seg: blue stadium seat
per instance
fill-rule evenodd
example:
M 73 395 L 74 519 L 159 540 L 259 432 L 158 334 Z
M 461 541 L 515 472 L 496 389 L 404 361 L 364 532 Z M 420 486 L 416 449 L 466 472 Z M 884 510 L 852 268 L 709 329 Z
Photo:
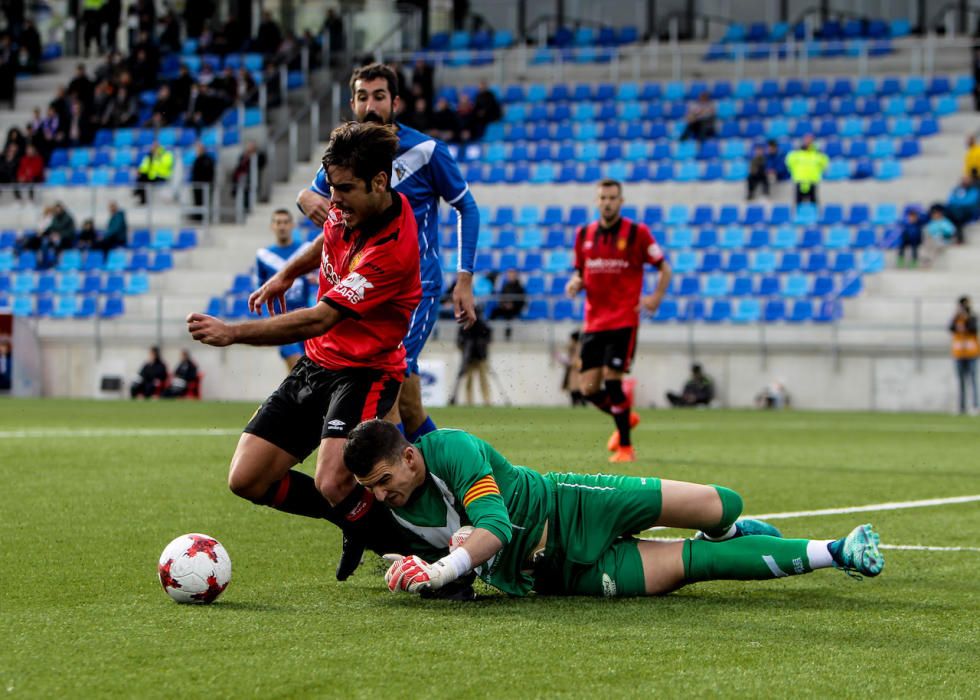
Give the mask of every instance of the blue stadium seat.
M 702 294 L 707 297 L 723 297 L 728 295 L 730 286 L 728 277 L 723 274 L 708 274 L 704 279 L 704 283 L 702 287 Z
M 687 300 L 684 305 L 683 310 L 678 313 L 678 320 L 682 322 L 691 322 L 703 320 L 705 315 L 705 305 L 703 300 L 696 298 Z
M 192 229 L 181 229 L 176 240 L 173 247 L 176 250 L 185 250 L 193 248 L 197 246 L 197 232 Z
M 666 244 L 670 248 L 676 250 L 687 249 L 694 246 L 694 230 L 685 225 L 674 229 L 670 233 Z
M 531 321 L 542 320 L 548 318 L 548 305 L 546 300 L 540 299 L 532 299 L 528 305 L 524 309 L 521 316 L 522 320 Z
M 766 302 L 764 309 L 763 316 L 764 321 L 768 323 L 772 323 L 785 320 L 786 314 L 785 302 L 780 299 L 773 299 Z
M 672 268 L 675 274 L 688 274 L 693 272 L 697 269 L 698 261 L 698 257 L 695 252 L 688 250 L 681 250 L 671 256 L 671 262 Z
M 150 229 L 140 228 L 138 229 L 134 229 L 128 243 L 128 247 L 131 249 L 136 249 L 149 248 L 152 242 Z
M 821 229 L 814 227 L 804 229 L 802 237 L 798 245 L 799 249 L 810 249 L 823 246 L 823 237 Z
M 733 252 L 728 255 L 723 268 L 725 272 L 736 273 L 744 271 L 748 268 L 748 257 L 747 253 L 741 252 Z
M 149 278 L 147 274 L 143 272 L 135 272 L 128 276 L 124 290 L 124 294 L 131 295 L 143 294 L 149 292 Z
M 747 232 L 744 226 L 729 225 L 723 229 L 719 243 L 721 248 L 727 250 L 739 249 L 746 246 Z
M 515 230 L 509 228 L 498 231 L 492 245 L 498 249 L 504 249 L 516 247 L 517 243 L 517 234 Z M 451 238 L 455 241 L 455 232 L 453 232 Z M 452 242 L 444 247 L 450 247 L 454 244 Z
M 835 273 L 848 273 L 853 271 L 856 266 L 854 253 L 843 251 L 836 254 L 833 265 L 830 269 Z
M 709 311 L 704 317 L 704 321 L 708 323 L 718 323 L 730 320 L 732 313 L 732 309 L 731 302 L 726 299 L 716 299 L 712 304 Z
M 859 275 L 853 275 L 846 278 L 842 283 L 840 292 L 840 296 L 844 298 L 851 298 L 860 294 L 863 288 L 863 278 Z
M 771 246 L 776 249 L 785 250 L 794 249 L 797 247 L 799 238 L 797 230 L 791 226 L 783 225 L 776 229 L 771 238 Z
M 894 204 L 886 203 L 881 203 L 876 208 L 871 223 L 881 226 L 889 226 L 894 224 L 898 221 L 899 217 L 898 207 Z
M 824 247 L 830 250 L 839 250 L 849 248 L 851 235 L 849 229 L 845 226 L 839 224 L 828 227 L 824 243 Z
M 151 272 L 160 272 L 172 269 L 174 266 L 174 262 L 172 253 L 168 251 L 158 251 L 154 257 L 152 262 L 148 269 Z
M 677 319 L 678 313 L 678 306 L 676 301 L 672 299 L 664 299 L 658 309 L 653 320 L 656 322 L 668 322 Z
M 563 273 L 568 271 L 572 268 L 573 262 L 573 258 L 571 252 L 567 250 L 555 250 L 550 253 L 546 264 L 544 270 L 551 273 Z
M 774 252 L 767 250 L 759 250 L 753 257 L 750 266 L 750 272 L 768 274 L 774 272 L 777 264 L 777 260 Z
M 116 296 L 106 298 L 100 313 L 100 317 L 108 319 L 115 318 L 123 314 L 125 310 L 124 303 L 122 297 Z
M 90 273 L 85 275 L 82 285 L 79 291 L 84 294 L 88 295 L 101 293 L 102 289 L 102 282 L 101 275 L 94 273 Z
M 793 251 L 789 251 L 783 253 L 776 271 L 780 273 L 790 273 L 800 270 L 802 262 L 802 257 L 800 253 Z
M 801 323 L 813 320 L 812 306 L 810 300 L 799 299 L 794 302 L 790 312 L 785 319 L 789 323 Z
M 82 276 L 77 272 L 67 272 L 60 275 L 57 279 L 57 283 L 54 290 L 59 294 L 66 295 L 70 295 L 78 293 L 81 289 L 82 285 Z
M 810 288 L 810 281 L 808 275 L 797 273 L 792 273 L 784 276 L 781 288 L 781 292 L 784 297 L 802 297 L 808 295 Z
M 57 265 L 57 269 L 60 271 L 72 271 L 81 269 L 82 263 L 81 252 L 75 249 L 70 249 L 62 252 Z
M 722 257 L 720 253 L 716 252 L 705 252 L 702 256 L 698 269 L 699 273 L 708 273 L 715 272 L 721 269 L 722 265 Z
M 669 226 L 683 226 L 689 223 L 690 217 L 690 211 L 686 205 L 677 204 L 670 206 L 663 224 Z
M 811 273 L 823 273 L 828 267 L 828 260 L 826 252 L 814 251 L 809 254 L 806 262 L 802 269 L 806 272 Z
M 829 275 L 818 275 L 813 278 L 813 285 L 810 291 L 810 296 L 820 298 L 828 296 L 834 293 L 835 286 L 833 277 Z
M 730 296 L 737 297 L 741 297 L 752 296 L 754 293 L 754 285 L 753 278 L 748 275 L 740 275 L 735 277 L 734 277 L 730 294 Z

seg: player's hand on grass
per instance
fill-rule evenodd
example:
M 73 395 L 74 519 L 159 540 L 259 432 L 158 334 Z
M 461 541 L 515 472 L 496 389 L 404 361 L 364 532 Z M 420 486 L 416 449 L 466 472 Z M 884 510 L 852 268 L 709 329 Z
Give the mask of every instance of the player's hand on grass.
M 581 291 L 583 284 L 581 277 L 576 274 L 570 278 L 566 285 L 565 292 L 566 296 L 573 298 Z
M 232 326 L 217 318 L 199 313 L 190 313 L 186 319 L 188 330 L 193 339 L 212 346 L 223 347 L 234 343 L 234 330 Z
M 474 277 L 469 273 L 460 273 L 457 278 L 456 284 L 453 290 L 452 297 L 456 321 L 466 329 L 470 328 L 475 322 L 477 318 L 475 300 L 472 286 Z
M 322 227 L 326 220 L 331 207 L 330 200 L 308 189 L 301 192 L 297 198 L 297 203 L 305 215 L 316 224 Z
M 398 591 L 417 593 L 424 589 L 435 590 L 442 587 L 446 583 L 456 578 L 446 565 L 440 561 L 433 564 L 429 564 L 420 558 L 413 555 L 406 557 L 395 554 L 386 554 L 383 559 L 393 562 L 385 574 L 385 581 L 390 591 L 394 592 Z
M 285 295 L 295 281 L 277 272 L 264 284 L 250 295 L 248 301 L 249 311 L 258 315 L 262 315 L 264 306 L 268 311 L 270 316 L 275 316 L 275 302 L 278 301 L 281 312 L 285 313 L 287 309 Z

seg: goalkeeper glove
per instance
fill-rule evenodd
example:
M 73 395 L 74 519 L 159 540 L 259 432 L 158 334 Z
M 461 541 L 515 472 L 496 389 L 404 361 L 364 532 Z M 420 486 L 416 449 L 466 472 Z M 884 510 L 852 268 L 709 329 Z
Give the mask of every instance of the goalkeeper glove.
M 424 589 L 437 590 L 469 571 L 471 567 L 471 559 L 466 549 L 458 548 L 450 554 L 431 564 L 413 555 L 406 557 L 395 554 L 387 554 L 383 557 L 392 563 L 385 575 L 385 581 L 390 591 L 400 591 L 416 593 Z

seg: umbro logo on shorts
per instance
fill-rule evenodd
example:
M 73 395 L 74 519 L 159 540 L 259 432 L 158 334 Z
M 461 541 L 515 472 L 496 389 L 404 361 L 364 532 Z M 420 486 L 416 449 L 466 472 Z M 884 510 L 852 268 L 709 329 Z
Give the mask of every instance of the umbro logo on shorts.
M 341 420 L 337 419 L 332 420 L 328 421 L 327 425 L 331 428 L 339 429 L 345 427 L 345 422 Z

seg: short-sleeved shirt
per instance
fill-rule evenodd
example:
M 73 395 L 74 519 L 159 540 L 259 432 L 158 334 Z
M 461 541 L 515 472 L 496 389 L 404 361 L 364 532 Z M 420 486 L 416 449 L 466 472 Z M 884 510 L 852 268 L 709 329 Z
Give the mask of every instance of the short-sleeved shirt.
M 260 287 L 296 257 L 306 251 L 309 244 L 295 241 L 283 246 L 274 245 L 258 249 L 256 256 L 256 288 Z M 296 279 L 285 295 L 287 311 L 307 307 L 309 302 L 309 285 L 305 276 Z M 303 353 L 303 343 L 298 342 L 280 346 L 280 355 L 285 358 Z M 273 304 L 277 313 L 282 313 L 278 300 L 274 300 Z
M 394 192 L 391 208 L 354 230 L 346 228 L 338 209 L 331 209 L 324 226 L 323 246 L 319 276 L 318 300 L 334 307 L 346 317 L 325 334 L 305 341 L 306 355 L 319 365 L 328 369 L 367 367 L 392 372 L 404 372 L 405 352 L 402 342 L 409 327 L 411 316 L 421 298 L 418 243 L 415 219 L 405 197 Z
M 644 264 L 648 263 L 659 266 L 664 259 L 663 251 L 646 226 L 621 217 L 611 228 L 605 228 L 597 221 L 578 229 L 575 245 L 575 267 L 581 274 L 586 295 L 584 329 L 586 333 L 631 327 L 639 325 L 638 307 L 643 285 Z
M 445 143 L 402 124 L 398 124 L 399 147 L 392 168 L 392 188 L 407 197 L 414 212 L 417 224 L 423 297 L 439 296 L 442 288 L 442 275 L 439 251 L 439 203 L 441 198 L 454 207 L 463 199 L 469 190 L 457 163 Z M 476 231 L 473 231 L 473 246 L 460 246 L 459 270 L 473 272 Z M 324 197 L 329 197 L 330 189 L 322 165 L 309 188 Z M 458 228 L 459 235 L 463 236 L 462 228 Z
M 554 505 L 554 484 L 533 469 L 513 465 L 489 444 L 466 432 L 455 430 L 437 430 L 419 439 L 415 444 L 422 454 L 426 465 L 426 479 L 405 505 L 391 511 L 401 525 L 436 549 L 448 548 L 451 535 L 462 526 L 469 525 L 490 531 L 504 543 L 503 549 L 490 560 L 476 569 L 477 574 L 489 584 L 508 594 L 525 595 L 532 590 L 534 580 L 526 571 L 528 558 L 541 539 L 544 526 Z

